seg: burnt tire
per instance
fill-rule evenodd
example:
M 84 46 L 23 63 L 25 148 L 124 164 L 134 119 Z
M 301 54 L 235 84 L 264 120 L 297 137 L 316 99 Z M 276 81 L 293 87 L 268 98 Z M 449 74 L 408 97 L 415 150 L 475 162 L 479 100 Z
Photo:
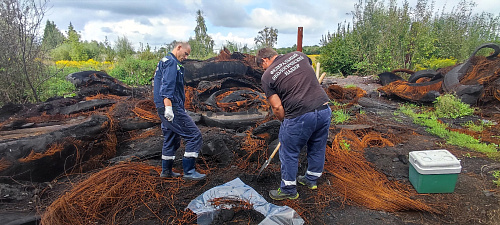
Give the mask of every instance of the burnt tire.
M 79 88 L 79 95 L 84 97 L 85 96 L 90 96 L 98 94 L 112 94 L 122 96 L 127 96 L 132 94 L 132 89 L 120 81 L 110 76 L 106 72 L 100 71 L 84 71 L 72 73 L 66 76 L 66 80 L 67 80 L 75 85 L 75 87 Z
M 380 74 L 378 74 L 378 75 L 380 82 L 380 83 L 382 86 L 386 86 L 388 84 L 398 80 L 404 80 L 403 78 L 391 72 L 384 72 Z
M 192 86 L 196 86 L 200 81 L 205 80 L 210 80 L 210 81 L 223 79 L 223 78 L 246 74 L 248 70 L 248 66 L 243 63 L 239 61 L 223 61 L 217 62 L 203 61 L 189 60 L 185 60 L 184 64 L 185 70 L 184 78 L 187 85 Z
M 421 78 L 431 78 L 431 81 L 436 80 L 442 78 L 442 76 L 440 72 L 437 72 L 433 70 L 422 70 L 416 72 L 409 77 L 408 80 L 409 83 L 415 83 Z
M 486 57 L 486 58 L 490 59 L 496 57 L 500 54 L 500 46 L 494 43 L 487 43 L 479 46 L 463 64 L 457 66 L 447 73 L 444 78 L 443 85 L 443 89 L 447 92 L 453 92 L 465 103 L 472 105 L 476 104 L 484 88 L 483 85 L 478 84 L 472 85 L 464 85 L 459 82 L 465 75 L 471 64 L 472 59 L 478 51 L 484 48 L 492 48 L 494 51 L 494 53 Z
M 206 112 L 202 113 L 202 119 L 205 124 L 210 127 L 216 127 L 233 129 L 239 131 L 237 132 L 242 132 L 253 126 L 257 123 L 264 120 L 269 112 L 265 112 L 255 109 L 249 109 L 251 110 L 240 112 L 220 112 L 216 113 L 210 112 Z

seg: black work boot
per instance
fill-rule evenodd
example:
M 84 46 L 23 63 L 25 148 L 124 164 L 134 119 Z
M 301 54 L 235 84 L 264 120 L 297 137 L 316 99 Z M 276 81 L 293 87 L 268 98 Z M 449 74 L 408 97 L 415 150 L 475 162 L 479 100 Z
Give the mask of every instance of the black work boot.
M 317 189 L 317 185 L 315 181 L 311 181 L 307 179 L 306 175 L 302 176 L 298 176 L 297 178 L 297 182 L 308 187 L 310 189 Z
M 276 189 L 278 190 L 273 190 L 269 191 L 269 196 L 274 200 L 282 200 L 289 199 L 293 200 L 298 198 L 299 196 L 299 194 L 298 193 L 292 194 L 283 193 L 281 190 L 281 188 Z
M 180 176 L 180 174 L 172 171 L 173 164 L 173 160 L 162 160 L 162 173 L 161 171 L 160 177 L 171 178 L 175 178 Z
M 195 168 L 195 159 L 197 158 L 189 157 L 184 157 L 183 160 L 183 164 L 184 174 L 183 179 L 186 180 L 201 180 L 205 178 L 206 176 L 205 174 L 201 174 L 196 171 Z

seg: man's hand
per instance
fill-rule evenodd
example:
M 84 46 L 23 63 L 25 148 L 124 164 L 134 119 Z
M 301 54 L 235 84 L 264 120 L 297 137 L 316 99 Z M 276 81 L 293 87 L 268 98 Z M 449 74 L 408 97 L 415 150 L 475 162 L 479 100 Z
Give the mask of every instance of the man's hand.
M 172 106 L 165 106 L 164 116 L 169 122 L 173 121 L 174 117 L 174 112 L 173 114 Z

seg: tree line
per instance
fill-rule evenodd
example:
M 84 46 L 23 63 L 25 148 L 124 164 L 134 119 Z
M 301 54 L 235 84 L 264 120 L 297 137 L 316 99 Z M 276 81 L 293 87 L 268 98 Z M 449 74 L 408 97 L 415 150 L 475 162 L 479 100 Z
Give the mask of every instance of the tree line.
M 139 85 L 148 84 L 156 66 L 158 60 L 166 54 L 174 47 L 176 40 L 166 44 L 158 49 L 153 49 L 148 44 L 140 43 L 139 49 L 135 51 L 132 44 L 125 36 L 117 38 L 113 44 L 106 37 L 104 42 L 81 40 L 81 36 L 74 28 L 70 21 L 67 31 L 63 34 L 53 21 L 46 21 L 42 36 L 39 32 L 47 9 L 48 0 L 0 0 L 0 50 L 4 54 L 0 54 L 0 106 L 9 103 L 41 102 L 55 95 L 61 95 L 75 88 L 64 79 L 67 74 L 83 68 L 72 67 L 62 63 L 54 63 L 71 61 L 82 62 L 90 60 L 97 62 L 109 62 L 114 65 L 107 73 L 131 85 Z M 198 9 L 196 17 L 197 25 L 194 30 L 195 36 L 188 39 L 192 49 L 191 58 L 204 59 L 216 56 L 213 39 L 208 35 L 202 11 Z M 265 31 L 271 34 L 264 37 L 262 33 L 256 39 L 256 45 L 273 47 L 277 40 L 277 29 L 265 27 Z M 252 51 L 248 46 L 228 41 L 225 46 L 230 50 L 248 53 Z M 95 66 L 88 69 L 99 69 Z M 61 68 L 56 65 L 66 65 Z
M 303 46 L 303 52 L 309 55 L 318 55 L 323 70 L 329 74 L 340 74 L 344 75 L 357 74 L 363 75 L 374 74 L 398 68 L 417 69 L 434 69 L 449 63 L 462 62 L 480 44 L 487 42 L 500 43 L 500 16 L 489 13 L 471 14 L 475 5 L 474 1 L 463 0 L 447 14 L 443 8 L 440 12 L 435 10 L 428 0 L 419 0 L 414 8 L 410 7 L 406 0 L 400 8 L 395 0 L 384 1 L 368 0 L 354 5 L 352 22 L 339 23 L 336 32 L 325 34 L 319 42 L 319 46 Z M 141 85 L 148 84 L 156 66 L 157 61 L 173 48 L 175 40 L 157 49 L 153 49 L 148 44 L 140 43 L 139 49 L 135 50 L 126 36 L 120 37 L 112 43 L 106 37 L 104 42 L 82 40 L 80 35 L 70 22 L 67 31 L 63 34 L 53 21 L 46 21 L 42 36 L 39 32 L 47 7 L 48 0 L 0 0 L 0 48 L 1 52 L 0 61 L 0 106 L 10 102 L 15 103 L 38 102 L 43 101 L 50 97 L 72 91 L 73 86 L 64 80 L 65 75 L 83 68 L 69 67 L 58 67 L 55 62 L 64 61 L 85 61 L 108 62 L 112 65 L 107 73 L 130 85 Z M 192 47 L 191 58 L 206 59 L 216 56 L 214 49 L 214 40 L 209 36 L 202 10 L 197 10 L 195 19 L 197 24 L 194 30 L 195 36 L 188 39 Z M 251 48 L 244 44 L 227 41 L 223 46 L 231 51 L 254 54 L 256 49 L 263 47 L 274 47 L 278 37 L 278 29 L 265 26 L 254 39 L 255 47 Z M 296 45 L 277 49 L 280 54 L 296 51 Z M 91 67 L 96 70 L 103 68 Z
M 434 9 L 434 3 L 427 0 L 419 0 L 414 8 L 410 7 L 408 1 L 404 2 L 402 6 L 398 6 L 396 0 L 390 0 L 386 5 L 385 1 L 367 0 L 355 4 L 352 22 L 346 22 L 339 24 L 336 32 L 323 35 L 320 61 L 323 70 L 331 74 L 341 74 L 345 76 L 353 74 L 376 74 L 390 70 L 403 68 L 415 70 L 422 69 L 435 69 L 466 60 L 476 47 L 484 43 L 500 43 L 500 13 L 496 15 L 484 12 L 479 14 L 474 14 L 473 10 L 476 5 L 474 1 L 462 0 L 447 13 L 444 7 L 439 11 Z

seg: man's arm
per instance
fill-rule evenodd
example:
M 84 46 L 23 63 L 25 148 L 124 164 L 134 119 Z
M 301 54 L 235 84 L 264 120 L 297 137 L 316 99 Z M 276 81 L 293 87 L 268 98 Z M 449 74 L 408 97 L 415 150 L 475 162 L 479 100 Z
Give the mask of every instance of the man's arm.
M 285 115 L 284 108 L 283 108 L 281 100 L 277 94 L 274 94 L 270 96 L 269 95 L 268 99 L 271 105 L 273 112 L 277 117 L 281 122 L 283 120 Z
M 162 78 L 160 90 L 160 95 L 164 98 L 164 102 L 165 106 L 170 106 L 172 105 L 171 100 L 173 97 L 175 91 L 176 79 L 177 74 L 176 65 L 173 61 L 174 60 L 166 60 L 161 66 L 159 69 L 160 70 L 162 74 Z

